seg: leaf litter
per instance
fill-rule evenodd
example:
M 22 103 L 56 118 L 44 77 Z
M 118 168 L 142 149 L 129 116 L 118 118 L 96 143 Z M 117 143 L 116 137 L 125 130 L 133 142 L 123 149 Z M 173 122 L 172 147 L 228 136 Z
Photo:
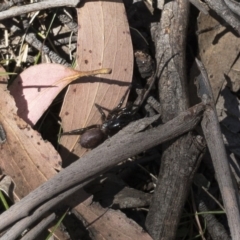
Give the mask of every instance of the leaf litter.
M 63 127 L 65 131 L 84 127 L 92 124 L 100 123 L 100 114 L 94 106 L 95 102 L 107 109 L 111 109 L 116 106 L 130 81 L 132 74 L 128 72 L 129 68 L 120 68 L 126 62 L 131 60 L 124 51 L 125 47 L 120 51 L 118 47 L 107 48 L 109 42 L 116 42 L 110 38 L 119 34 L 122 30 L 117 29 L 117 33 L 111 33 L 116 30 L 111 27 L 110 20 L 105 20 L 109 17 L 112 22 L 114 17 L 109 13 L 113 13 L 119 17 L 119 15 L 108 5 L 104 3 L 99 3 L 99 6 L 86 3 L 83 9 L 78 10 L 79 14 L 79 33 L 80 35 L 78 45 L 78 69 L 85 70 L 90 70 L 101 66 L 114 68 L 113 74 L 108 76 L 102 76 L 102 78 L 93 78 L 83 79 L 84 83 L 80 84 L 75 83 L 70 86 L 67 93 L 61 113 L 63 123 Z M 239 131 L 239 113 L 238 108 L 239 102 L 237 96 L 230 91 L 238 92 L 239 88 L 238 78 L 239 70 L 239 59 L 236 58 L 239 51 L 239 41 L 230 31 L 226 31 L 225 27 L 220 26 L 218 22 L 212 19 L 204 19 L 199 18 L 204 25 L 199 25 L 199 31 L 206 28 L 212 27 L 211 31 L 199 35 L 199 45 L 201 50 L 200 55 L 208 71 L 213 89 L 215 98 L 217 102 L 217 108 L 219 112 L 219 119 L 224 127 L 234 135 L 231 137 L 238 141 Z M 82 156 L 86 150 L 81 148 L 78 143 L 79 137 L 73 136 L 66 136 L 61 139 L 62 144 L 69 152 L 73 152 L 77 156 Z M 107 26 L 104 30 L 104 36 L 103 41 L 97 34 L 102 32 L 101 25 L 99 30 L 96 24 L 103 21 L 103 26 Z M 26 127 L 25 122 L 15 119 L 19 128 L 24 130 Z M 103 19 L 98 19 L 101 17 L 95 10 L 100 7 L 103 9 Z M 237 141 L 233 147 L 229 149 L 239 157 L 239 152 L 233 149 L 237 145 Z M 124 56 L 119 64 L 117 59 L 119 51 Z M 89 17 L 94 20 L 89 22 Z M 64 158 L 68 155 L 61 154 Z M 225 143 L 228 144 L 228 137 L 227 139 Z M 104 10 L 108 13 L 104 15 Z M 226 130 L 222 130 L 225 135 Z M 2 144 L 6 140 L 3 138 Z M 227 49 L 226 46 L 232 46 Z M 125 64 L 129 67 L 131 65 Z M 113 60 L 112 62 L 107 62 Z
M 0 166 L 4 174 L 11 176 L 16 186 L 15 192 L 20 199 L 25 196 L 34 189 L 56 174 L 56 169 L 61 169 L 61 158 L 57 152 L 49 142 L 44 141 L 39 133 L 31 128 L 32 127 L 28 124 L 17 115 L 17 109 L 13 98 L 7 89 L 7 78 L 1 77 L 1 81 L 6 83 L 0 85 L 0 94 L 2 99 L 0 102 L 0 121 L 1 125 L 4 130 L 6 138 L 4 142 L 0 145 L 1 153 L 1 157 Z
M 112 75 L 105 75 L 101 78 L 88 77 L 83 79 L 86 83 L 72 84 L 68 90 L 61 113 L 63 124 L 63 128 L 70 130 L 95 123 L 95 124 L 100 122 L 99 112 L 93 107 L 95 102 L 108 109 L 114 108 L 119 102 L 131 82 L 133 67 L 133 53 L 128 25 L 123 4 L 115 3 L 99 3 L 96 7 L 96 3 L 87 3 L 84 10 L 78 10 L 80 15 L 79 24 L 84 27 L 79 34 L 94 35 L 87 38 L 82 37 L 78 39 L 78 68 L 82 71 L 91 71 L 102 66 L 114 69 Z M 22 188 L 26 188 L 25 192 L 21 189 L 19 197 L 22 197 L 55 174 L 55 170 L 48 165 L 43 165 L 50 170 L 49 176 L 47 169 L 43 169 L 40 163 L 29 164 L 34 153 L 37 160 L 39 154 L 48 159 L 57 158 L 60 163 L 59 155 L 55 152 L 56 156 L 51 156 L 51 145 L 49 144 L 50 149 L 41 149 L 45 143 L 39 134 L 31 129 L 30 125 L 33 126 L 39 119 L 49 106 L 58 93 L 67 85 L 82 74 L 73 69 L 67 68 L 57 64 L 41 64 L 29 68 L 21 73 L 10 87 L 10 92 L 14 96 L 18 110 L 18 114 L 21 118 L 17 117 L 16 112 L 16 107 L 14 106 L 15 116 L 14 120 L 18 129 L 13 131 L 17 135 L 21 133 L 26 134 L 21 139 L 20 144 L 16 140 L 14 143 L 17 147 L 22 146 L 22 151 L 18 155 L 21 163 L 15 163 L 20 165 L 16 173 L 11 174 L 17 185 L 21 184 Z M 151 239 L 147 233 L 142 234 L 142 228 L 118 211 L 111 210 L 104 216 L 100 218 L 92 228 L 99 232 L 99 236 L 105 235 L 105 239 L 110 234 L 116 232 L 117 236 L 122 235 L 122 239 L 125 239 L 126 235 L 131 239 L 139 238 L 142 239 Z M 88 222 L 90 222 L 104 214 L 106 210 L 98 206 L 85 206 L 84 209 L 75 208 L 81 213 L 88 212 L 91 207 L 92 216 Z M 74 116 L 75 121 L 71 122 L 67 117 L 74 114 L 79 105 L 83 107 L 80 112 L 80 117 Z M 32 178 L 34 173 L 36 184 L 28 187 L 32 182 L 28 180 Z M 88 26 L 87 24 L 91 8 L 91 18 L 95 17 Z M 85 149 L 80 149 L 78 144 L 79 157 L 85 152 Z M 35 169 L 45 177 L 44 179 L 39 179 Z M 103 11 L 103 18 L 99 19 L 98 9 Z M 8 133 L 7 136 L 7 142 L 13 142 L 15 138 L 11 139 Z M 99 31 L 95 31 L 99 20 L 101 24 Z M 4 171 L 7 173 L 14 172 L 13 167 Z M 127 233 L 121 234 L 127 226 L 130 228 Z M 106 219 L 112 219 L 110 225 L 105 223 Z M 38 147 L 38 154 L 30 150 Z M 9 129 L 4 123 L 3 128 L 9 133 Z M 14 155 L 16 151 L 11 149 L 10 154 Z M 100 38 L 104 28 L 104 39 Z M 119 219 L 127 222 L 124 224 L 119 222 Z M 110 227 L 107 232 L 107 224 Z M 33 174 L 28 175 L 25 171 Z M 30 144 L 27 139 L 31 140 Z M 27 152 L 28 158 L 25 157 Z M 112 232 L 114 229 L 119 230 Z M 103 225 L 105 230 L 102 229 Z

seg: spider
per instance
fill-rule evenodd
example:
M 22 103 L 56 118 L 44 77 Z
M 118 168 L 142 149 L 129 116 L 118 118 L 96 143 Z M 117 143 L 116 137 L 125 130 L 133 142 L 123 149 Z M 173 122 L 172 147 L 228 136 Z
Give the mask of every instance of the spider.
M 104 108 L 95 103 L 95 105 L 101 115 L 102 124 L 98 125 L 98 124 L 91 125 L 85 128 L 77 129 L 67 132 L 63 132 L 62 135 L 81 135 L 80 142 L 79 142 L 82 147 L 91 149 L 96 147 L 102 143 L 107 137 L 112 135 L 114 134 L 132 121 L 133 121 L 133 116 L 135 115 L 135 111 L 133 111 L 131 106 L 130 105 L 126 107 L 122 108 L 122 106 L 131 87 L 130 85 L 125 93 L 116 107 L 110 111 L 109 112 L 107 116 L 106 115 L 103 110 Z
M 106 116 L 103 110 L 104 108 L 95 103 L 95 105 L 101 115 L 102 124 L 98 125 L 97 124 L 89 126 L 85 128 L 78 129 L 67 132 L 62 133 L 62 135 L 81 135 L 80 141 L 80 145 L 85 148 L 94 148 L 101 144 L 108 136 L 111 136 L 121 129 L 125 126 L 129 124 L 130 122 L 138 119 L 137 112 L 145 100 L 151 90 L 157 76 L 159 74 L 159 79 L 165 67 L 168 63 L 176 55 L 171 56 L 169 60 L 165 63 L 160 72 L 156 70 L 152 76 L 148 80 L 147 88 L 143 89 L 142 97 L 140 93 L 140 98 L 138 102 L 135 106 L 131 105 L 125 106 L 127 107 L 122 108 L 123 103 L 129 91 L 130 91 L 131 85 L 130 85 L 117 106 L 109 112 L 110 113 Z M 161 63 L 161 57 L 159 64 Z M 165 55 L 163 53 L 162 57 Z

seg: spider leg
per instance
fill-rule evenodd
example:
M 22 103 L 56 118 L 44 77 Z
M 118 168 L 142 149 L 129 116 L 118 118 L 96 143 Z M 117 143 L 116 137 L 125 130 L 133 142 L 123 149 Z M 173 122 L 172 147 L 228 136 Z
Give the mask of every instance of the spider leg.
M 97 108 L 101 115 L 101 119 L 103 123 L 106 119 L 106 115 L 103 110 L 103 108 L 99 105 L 95 103 L 96 108 Z
M 111 113 L 118 112 L 119 108 L 120 110 L 122 106 L 124 101 L 125 101 L 126 98 L 128 93 L 129 93 L 129 92 L 131 88 L 131 84 L 127 89 L 120 101 L 118 105 L 117 104 L 117 108 L 116 106 L 112 111 L 111 109 Z
M 95 103 L 96 108 L 97 108 L 101 115 L 101 119 L 103 123 L 110 118 L 113 118 L 111 117 L 116 115 L 115 114 L 119 112 L 121 109 L 122 105 L 125 100 L 127 95 L 131 88 L 131 85 L 130 85 L 124 94 L 119 103 L 116 107 L 111 110 L 105 108 Z M 107 117 L 103 110 L 103 109 L 108 111 L 109 113 Z
M 94 128 L 100 128 L 100 125 L 96 124 L 95 125 L 91 125 L 87 127 L 73 130 L 72 131 L 64 132 L 60 135 L 80 135 L 87 131 L 88 130 Z

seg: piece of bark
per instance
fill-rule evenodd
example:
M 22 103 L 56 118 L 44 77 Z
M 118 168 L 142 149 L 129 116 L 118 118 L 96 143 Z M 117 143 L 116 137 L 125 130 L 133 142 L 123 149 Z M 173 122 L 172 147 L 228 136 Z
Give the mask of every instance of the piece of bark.
M 138 208 L 142 207 L 149 206 L 151 199 L 151 194 L 140 191 L 132 188 L 126 187 L 114 196 L 113 202 L 113 206 L 114 206 L 121 209 L 130 208 Z
M 93 195 L 94 195 L 94 200 L 100 203 L 104 207 L 111 207 L 115 209 L 136 208 L 142 207 L 149 206 L 152 194 L 143 192 L 133 188 L 128 187 L 124 181 L 115 174 L 107 174 L 103 177 L 107 179 L 101 180 L 101 186 L 95 182 L 87 188 L 84 189 Z M 96 187 L 96 191 L 95 189 L 94 185 Z M 101 189 L 98 188 L 101 187 Z
M 166 149 L 162 158 L 161 168 L 151 206 L 147 219 L 147 228 L 154 240 L 155 239 L 175 239 L 176 232 L 181 215 L 182 209 L 184 205 L 194 174 L 197 169 L 203 155 L 205 147 L 205 145 L 202 141 L 201 137 L 194 139 L 192 134 L 190 133 L 185 137 L 180 137 L 175 141 Z
M 164 147 L 164 153 L 161 160 L 161 167 L 156 188 L 146 221 L 146 225 L 149 232 L 153 239 L 174 239 L 184 203 L 194 174 L 202 157 L 205 146 L 203 139 L 199 138 L 195 138 L 193 134 L 190 133 L 162 146 Z M 169 62 L 163 72 L 159 82 L 159 91 L 160 103 L 162 107 L 162 119 L 164 123 L 173 118 L 188 107 L 189 103 L 186 84 L 185 59 L 185 52 L 186 34 L 189 3 L 184 0 L 178 0 L 165 4 L 162 15 L 159 27 L 155 34 L 156 50 L 156 59 L 160 60 L 163 54 L 163 60 L 160 68 L 165 64 L 170 57 L 174 56 Z

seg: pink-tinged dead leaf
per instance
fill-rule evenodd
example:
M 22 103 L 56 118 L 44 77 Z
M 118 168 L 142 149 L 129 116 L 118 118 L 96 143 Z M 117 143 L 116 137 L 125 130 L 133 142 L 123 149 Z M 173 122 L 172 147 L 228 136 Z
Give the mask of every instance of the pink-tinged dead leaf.
M 63 131 L 68 131 L 88 126 L 93 124 L 97 124 L 101 123 L 101 118 L 100 114 L 93 104 L 96 103 L 108 109 L 112 109 L 117 106 L 120 100 L 124 94 L 132 79 L 133 63 L 133 52 L 130 34 L 124 6 L 122 1 L 86 1 L 82 7 L 78 9 L 78 27 L 77 70 L 86 71 L 101 67 L 107 67 L 112 69 L 112 75 L 101 75 L 101 78 L 96 78 L 90 77 L 91 81 L 83 84 L 71 84 L 65 97 L 61 113 Z M 60 153 L 63 159 L 74 160 L 70 156 L 70 152 L 75 153 L 75 160 L 77 156 L 81 156 L 85 153 L 86 149 L 81 148 L 78 142 L 80 137 L 76 136 L 62 136 L 60 143 L 62 144 L 63 148 Z
M 92 234 L 94 236 L 91 238 L 98 240 L 111 240 L 115 239 L 122 240 L 130 239 L 134 240 L 138 239 L 139 240 L 150 240 L 152 239 L 137 223 L 130 219 L 124 214 L 120 211 L 109 209 L 102 208 L 99 204 L 93 203 L 91 198 L 89 198 L 74 208 L 81 214 L 81 216 L 84 220 L 85 225 Z
M 101 69 L 88 72 L 80 72 L 70 68 L 65 67 L 59 64 L 39 64 L 31 67 L 22 72 L 15 80 L 9 89 L 15 100 L 18 110 L 17 114 L 29 124 L 34 125 L 39 119 L 50 105 L 54 99 L 64 87 L 65 87 L 73 81 L 79 78 L 84 76 L 95 75 L 101 73 L 109 73 L 112 71 L 109 69 Z
M 17 115 L 17 109 L 13 98 L 7 89 L 7 84 L 0 84 L 0 122 L 1 128 L 0 139 L 0 157 L 1 155 L 0 167 L 3 173 L 10 176 L 16 185 L 16 189 L 15 191 L 18 197 L 21 198 L 53 176 L 56 173 L 55 168 L 60 170 L 61 159 L 59 155 L 50 143 L 44 141 L 39 133 L 33 130 L 30 125 L 29 125 Z M 7 82 L 6 78 L 1 77 L 0 82 Z

